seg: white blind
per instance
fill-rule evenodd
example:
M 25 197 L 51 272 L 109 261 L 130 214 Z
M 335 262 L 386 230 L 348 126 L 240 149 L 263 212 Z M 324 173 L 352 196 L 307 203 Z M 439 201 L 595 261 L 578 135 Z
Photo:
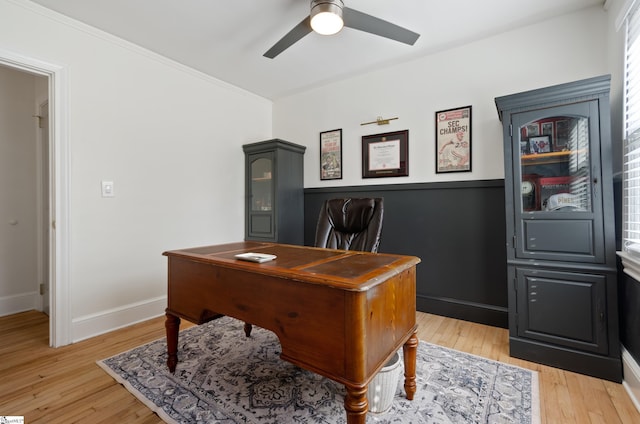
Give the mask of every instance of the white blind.
M 625 134 L 623 168 L 623 228 L 624 250 L 640 257 L 640 14 L 639 10 L 640 2 L 636 2 L 626 18 L 625 26 L 626 38 L 625 71 Z
M 579 200 L 581 209 L 587 211 L 591 210 L 590 164 L 591 162 L 589 155 L 589 142 L 588 120 L 585 118 L 571 119 L 571 126 L 569 130 L 569 134 L 568 145 L 573 153 L 569 158 L 569 169 L 573 178 L 570 185 L 572 194 L 576 195 Z

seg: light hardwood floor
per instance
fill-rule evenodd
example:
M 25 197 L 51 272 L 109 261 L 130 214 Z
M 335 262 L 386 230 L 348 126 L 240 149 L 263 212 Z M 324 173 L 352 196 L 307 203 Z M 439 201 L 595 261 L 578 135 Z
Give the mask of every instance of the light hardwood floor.
M 23 416 L 28 424 L 83 423 L 163 423 L 160 419 L 96 365 L 96 361 L 116 354 L 164 336 L 164 318 L 157 318 L 65 347 L 54 349 L 48 347 L 48 320 L 46 315 L 33 311 L 0 318 L 0 416 L 13 415 Z M 512 358 L 508 354 L 508 332 L 504 329 L 418 312 L 419 338 L 422 340 L 538 371 L 540 387 L 541 423 L 585 423 L 640 423 L 640 415 L 629 398 L 622 385 Z

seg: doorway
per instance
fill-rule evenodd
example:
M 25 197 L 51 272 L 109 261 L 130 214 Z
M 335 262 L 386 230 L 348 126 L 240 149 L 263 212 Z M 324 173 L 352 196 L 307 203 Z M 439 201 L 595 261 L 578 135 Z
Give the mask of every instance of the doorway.
M 33 117 L 45 122 L 38 138 L 49 139 L 45 149 L 41 147 L 37 155 L 38 169 L 38 211 L 37 237 L 39 241 L 38 262 L 40 284 L 47 284 L 49 289 L 43 287 L 41 291 L 49 291 L 42 297 L 42 309 L 47 308 L 49 313 L 49 343 L 53 348 L 71 343 L 71 322 L 69 292 L 69 159 L 69 153 L 66 123 L 67 119 L 66 70 L 61 66 L 0 49 L 0 65 L 37 76 L 46 77 L 46 95 L 40 104 L 40 108 Z M 43 110 L 47 112 L 46 119 L 41 118 Z
M 0 315 L 10 315 L 29 310 L 36 310 L 50 315 L 47 285 L 49 264 L 48 254 L 49 248 L 49 185 L 48 106 L 48 81 L 46 77 L 0 65 L 0 162 L 0 223 L 0 285 L 2 292 L 0 299 Z

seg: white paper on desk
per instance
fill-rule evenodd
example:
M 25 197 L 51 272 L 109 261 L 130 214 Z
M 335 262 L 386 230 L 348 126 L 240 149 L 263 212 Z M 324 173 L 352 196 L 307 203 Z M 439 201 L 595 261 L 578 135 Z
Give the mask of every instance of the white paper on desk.
M 270 261 L 276 259 L 277 257 L 276 255 L 259 253 L 246 252 L 248 253 L 236 254 L 235 258 L 242 260 L 253 262 L 261 263 Z

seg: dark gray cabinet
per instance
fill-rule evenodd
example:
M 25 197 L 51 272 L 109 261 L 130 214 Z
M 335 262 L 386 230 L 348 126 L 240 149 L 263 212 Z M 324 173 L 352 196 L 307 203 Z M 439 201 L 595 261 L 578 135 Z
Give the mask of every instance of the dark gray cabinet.
M 501 97 L 495 99 L 504 134 L 506 228 L 510 352 L 512 356 L 619 382 L 623 378 L 618 335 L 617 294 L 609 99 L 610 76 L 603 76 Z
M 246 192 L 245 207 L 245 240 L 268 241 L 300 245 L 304 245 L 304 209 L 303 176 L 303 157 L 306 147 L 278 139 L 273 139 L 265 141 L 244 145 L 246 175 L 245 176 Z
M 604 316 L 606 308 L 606 277 L 602 275 L 573 272 L 554 271 L 529 267 L 515 267 L 517 305 L 523 305 L 522 310 L 517 316 L 517 336 L 561 346 L 603 354 L 608 354 L 606 323 Z

